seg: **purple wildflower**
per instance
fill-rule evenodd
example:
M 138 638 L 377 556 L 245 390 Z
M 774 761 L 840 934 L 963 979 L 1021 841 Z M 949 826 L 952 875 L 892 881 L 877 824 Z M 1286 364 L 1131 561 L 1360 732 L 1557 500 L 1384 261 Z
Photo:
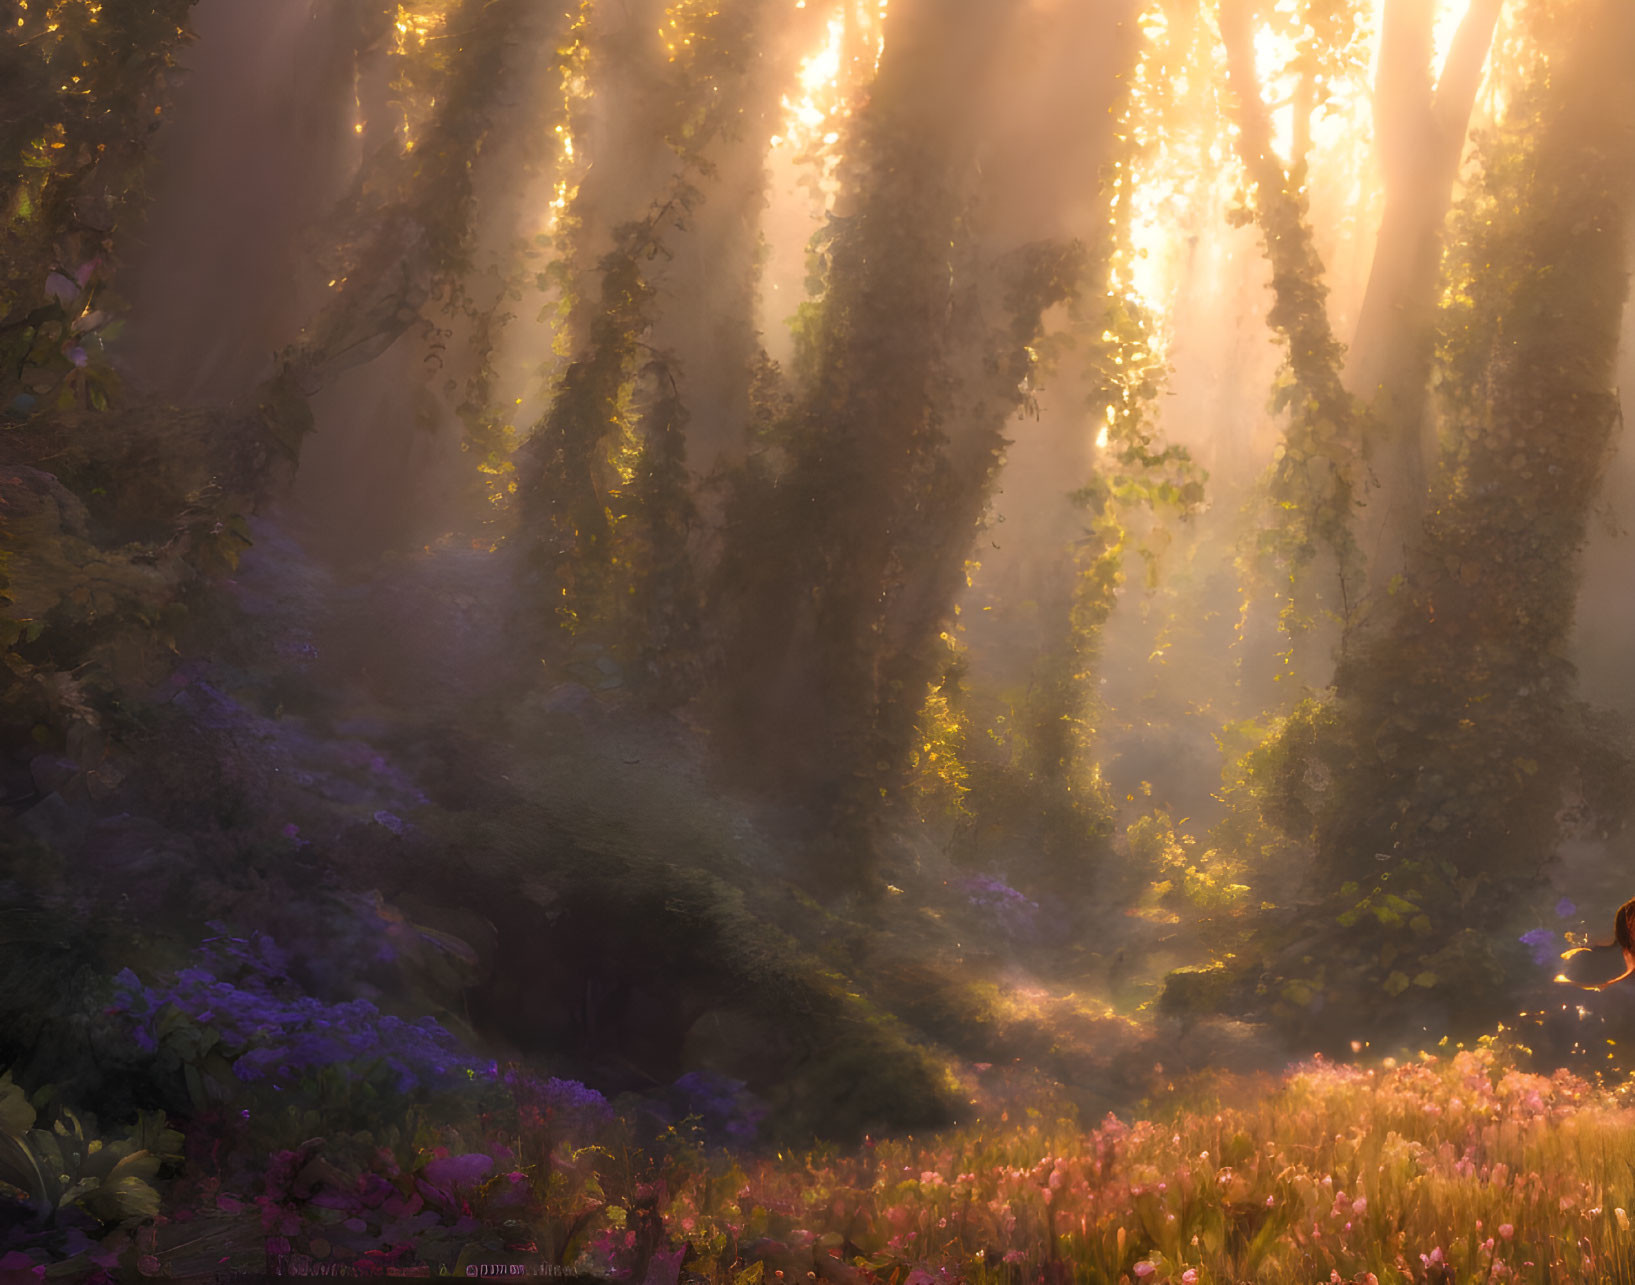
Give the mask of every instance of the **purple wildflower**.
M 1033 936 L 1037 925 L 1038 904 L 997 878 L 989 876 L 977 876 L 964 881 L 964 887 L 971 905 L 991 915 L 1003 932 L 1013 936 Z
M 234 1074 L 242 1081 L 287 1081 L 329 1066 L 347 1066 L 359 1075 L 379 1066 L 395 1076 L 401 1093 L 441 1083 L 469 1066 L 455 1038 L 431 1017 L 409 1021 L 380 1013 L 376 1005 L 361 999 L 331 1004 L 309 996 L 285 998 L 271 986 L 276 981 L 288 986 L 286 954 L 270 939 L 258 933 L 249 939 L 221 936 L 206 943 L 200 953 L 218 965 L 239 964 L 230 970 L 239 980 L 221 980 L 215 970 L 197 967 L 178 970 L 167 987 L 147 988 L 128 968 L 115 979 L 113 1012 L 124 1014 L 132 1027 L 132 1039 L 147 1052 L 156 1051 L 159 1014 L 168 1007 L 217 1032 L 234 1064 Z
M 1534 964 L 1541 966 L 1548 964 L 1559 954 L 1561 936 L 1552 930 L 1539 928 L 1522 935 L 1518 940 L 1529 947 Z

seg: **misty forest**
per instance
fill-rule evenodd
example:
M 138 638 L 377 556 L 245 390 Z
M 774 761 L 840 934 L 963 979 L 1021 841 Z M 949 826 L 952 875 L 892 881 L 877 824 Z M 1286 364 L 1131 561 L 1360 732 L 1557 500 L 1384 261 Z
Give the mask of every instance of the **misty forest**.
M 506 1273 L 656 1285 L 987 1285 L 1635 1281 L 1635 979 L 1635 869 L 1635 465 L 1618 402 L 1635 185 L 1635 4 L 1599 0 L 0 0 L 0 1281 Z

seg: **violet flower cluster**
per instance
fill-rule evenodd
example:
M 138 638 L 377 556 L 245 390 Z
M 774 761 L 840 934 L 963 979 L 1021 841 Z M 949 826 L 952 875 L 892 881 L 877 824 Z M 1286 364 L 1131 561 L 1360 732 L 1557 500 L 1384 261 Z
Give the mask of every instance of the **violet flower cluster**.
M 963 886 L 971 906 L 991 916 L 1001 930 L 1013 937 L 1029 938 L 1036 932 L 1040 907 L 1036 902 L 1002 881 L 990 876 L 978 876 L 965 879 Z
M 753 1144 L 758 1138 L 762 1124 L 769 1112 L 767 1106 L 748 1091 L 745 1082 L 707 1071 L 693 1071 L 685 1074 L 674 1082 L 669 1095 L 680 1116 L 694 1118 L 707 1143 L 722 1146 L 741 1146 Z
M 173 1008 L 192 1022 L 216 1031 L 239 1081 L 268 1081 L 279 1089 L 310 1072 L 333 1066 L 346 1066 L 361 1078 L 382 1065 L 394 1075 L 399 1092 L 442 1086 L 455 1077 L 479 1069 L 451 1033 L 430 1017 L 409 1020 L 383 1013 L 366 998 L 331 1003 L 295 992 L 285 975 L 286 955 L 269 937 L 257 934 L 247 939 L 224 937 L 207 942 L 200 952 L 207 966 L 183 968 L 166 983 L 148 987 L 128 967 L 115 978 L 112 1012 L 124 1014 L 136 1044 L 147 1052 L 158 1051 L 165 1011 Z M 237 974 L 237 980 L 224 980 L 222 973 Z

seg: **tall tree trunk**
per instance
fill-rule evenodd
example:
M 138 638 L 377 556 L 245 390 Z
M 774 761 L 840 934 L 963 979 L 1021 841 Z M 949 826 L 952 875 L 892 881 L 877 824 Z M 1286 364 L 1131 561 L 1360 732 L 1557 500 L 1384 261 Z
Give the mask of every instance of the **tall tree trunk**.
M 310 397 L 344 371 L 374 360 L 418 321 L 439 284 L 464 272 L 473 228 L 475 168 L 491 133 L 499 127 L 504 95 L 512 90 L 513 60 L 508 58 L 508 42 L 527 21 L 528 0 L 466 0 L 450 13 L 449 22 L 463 36 L 434 115 L 412 152 L 367 157 L 352 205 L 356 241 L 348 248 L 350 262 L 333 295 L 292 344 L 278 352 L 279 372 L 268 385 L 293 387 Z
M 679 503 L 686 488 L 684 388 L 669 353 L 659 352 L 651 343 L 661 292 L 675 287 L 665 276 L 677 247 L 691 235 L 694 210 L 718 194 L 714 182 L 721 137 L 762 112 L 767 91 L 758 48 L 769 7 L 761 0 L 737 0 L 710 13 L 688 39 L 689 57 L 667 56 L 661 28 L 636 13 L 601 35 L 608 43 L 595 101 L 612 100 L 583 141 L 592 164 L 570 208 L 569 309 L 562 328 L 573 359 L 557 382 L 546 414 L 518 456 L 521 525 L 531 589 L 544 599 L 545 615 L 571 635 L 590 629 L 589 640 L 642 652 L 644 645 L 624 637 L 637 587 L 632 582 L 633 544 L 645 543 L 644 565 L 680 571 L 689 558 L 685 547 L 654 550 L 651 541 L 686 540 L 681 506 L 657 516 L 642 506 L 663 494 L 665 506 Z M 661 440 L 642 441 L 642 425 L 632 422 L 631 387 L 646 364 L 663 387 L 651 425 Z M 643 456 L 650 446 L 654 453 L 634 464 L 616 462 L 621 453 Z M 662 461 L 662 481 L 650 471 Z
M 972 161 L 972 97 L 1002 27 L 993 6 L 959 0 L 957 15 L 924 0 L 892 9 L 882 64 L 842 176 L 848 190 L 831 254 L 817 377 L 790 480 L 796 523 L 811 524 L 809 553 L 794 590 L 811 604 L 810 620 L 793 639 L 793 688 L 807 711 L 792 725 L 779 716 L 761 730 L 774 742 L 788 738 L 797 774 L 820 804 L 852 814 L 866 811 L 864 796 L 883 761 L 872 756 L 886 608 L 903 539 L 939 453 L 950 312 L 956 303 L 953 275 Z
M 981 0 L 914 0 L 892 6 L 881 69 L 845 155 L 842 198 L 827 248 L 827 286 L 810 344 L 811 384 L 780 433 L 787 461 L 775 476 L 746 479 L 732 505 L 717 602 L 726 636 L 720 714 L 746 771 L 809 802 L 830 822 L 855 875 L 868 879 L 870 821 L 903 772 L 916 721 L 936 672 L 938 630 L 947 629 L 1002 447 L 1004 419 L 1017 408 L 1043 309 L 1061 297 L 1074 275 L 1074 250 L 1043 244 L 992 264 L 970 225 L 989 188 L 978 157 L 995 60 L 1015 14 Z M 957 372 L 973 368 L 982 373 L 962 384 Z
M 1375 854 L 1436 863 L 1501 895 L 1535 877 L 1557 840 L 1557 814 L 1579 750 L 1572 713 L 1572 669 L 1563 658 L 1572 623 L 1588 517 L 1620 416 L 1614 386 L 1635 178 L 1635 9 L 1625 0 L 1594 0 L 1579 7 L 1571 59 L 1555 76 L 1523 190 L 1499 193 L 1495 230 L 1480 256 L 1488 271 L 1516 283 L 1487 343 L 1486 404 L 1460 407 L 1462 446 L 1442 460 L 1431 511 L 1410 547 L 1405 584 L 1338 672 L 1329 768 L 1345 786 L 1318 826 L 1319 855 L 1339 880 L 1368 867 Z
M 1374 102 L 1378 147 L 1385 187 L 1385 207 L 1372 268 L 1345 373 L 1347 386 L 1370 408 L 1367 450 L 1375 487 L 1365 502 L 1360 541 L 1369 565 L 1369 587 L 1378 594 L 1403 570 L 1404 553 L 1424 514 L 1427 495 L 1427 398 L 1433 356 L 1443 233 L 1476 95 L 1503 0 L 1471 0 L 1434 89 L 1430 79 L 1435 0 L 1387 0 Z

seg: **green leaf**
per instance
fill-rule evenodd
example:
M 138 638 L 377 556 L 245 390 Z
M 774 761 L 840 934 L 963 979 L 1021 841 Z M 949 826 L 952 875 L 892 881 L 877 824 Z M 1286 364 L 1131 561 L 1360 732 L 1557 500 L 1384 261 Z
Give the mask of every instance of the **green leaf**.
M 103 1184 L 87 1198 L 85 1205 L 96 1216 L 108 1222 L 146 1219 L 156 1216 L 161 1205 L 158 1192 L 141 1179 L 133 1176 L 118 1176 Z
M 19 1138 L 23 1137 L 34 1126 L 37 1115 L 20 1086 L 12 1082 L 9 1070 L 0 1080 L 0 1130 Z
M 182 1158 L 184 1151 L 184 1135 L 178 1131 L 169 1127 L 164 1113 L 158 1110 L 139 1113 L 137 1124 L 130 1130 L 128 1141 L 115 1145 L 127 1149 L 119 1153 L 121 1157 L 131 1149 L 145 1151 L 161 1160 Z

